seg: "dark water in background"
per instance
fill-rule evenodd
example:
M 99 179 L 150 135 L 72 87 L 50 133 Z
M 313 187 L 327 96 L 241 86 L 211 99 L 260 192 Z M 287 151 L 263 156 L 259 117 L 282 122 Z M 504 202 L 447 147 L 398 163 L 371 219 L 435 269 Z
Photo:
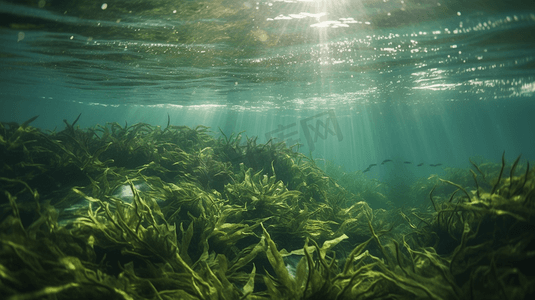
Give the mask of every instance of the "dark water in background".
M 73 121 L 81 111 L 80 126 L 89 126 L 104 122 L 166 124 L 168 113 L 172 124 L 194 126 L 201 124 L 229 133 L 245 130 L 248 135 L 257 135 L 261 143 L 272 137 L 303 144 L 301 151 L 342 164 L 349 171 L 362 170 L 372 163 L 392 158 L 398 165 L 378 166 L 370 171 L 370 176 L 384 176 L 393 170 L 415 177 L 435 173 L 440 169 L 429 164 L 457 167 L 468 166 L 468 157 L 479 156 L 498 162 L 504 149 L 509 160 L 521 153 L 525 159 L 535 159 L 535 69 L 535 4 L 528 1 L 370 1 L 135 1 L 129 0 L 107 1 L 0 1 L 0 120 L 22 122 L 35 115 L 41 115 L 32 125 L 45 129 L 63 128 L 63 118 Z

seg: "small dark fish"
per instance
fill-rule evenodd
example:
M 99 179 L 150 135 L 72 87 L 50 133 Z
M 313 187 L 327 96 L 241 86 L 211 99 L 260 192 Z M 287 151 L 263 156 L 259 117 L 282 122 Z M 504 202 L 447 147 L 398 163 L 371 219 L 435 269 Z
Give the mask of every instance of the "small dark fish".
M 412 164 L 412 162 L 406 161 L 404 161 L 404 164 Z
M 431 164 L 428 166 L 435 167 L 443 165 L 440 163 L 438 164 Z
M 385 164 L 385 163 L 393 161 L 390 159 L 386 159 L 380 164 Z
M 368 168 L 363 171 L 363 173 L 365 173 L 369 171 L 371 169 Z
M 417 165 L 419 167 L 424 165 L 424 163 L 421 163 Z
M 371 164 L 367 167 L 370 168 L 377 165 L 378 164 Z

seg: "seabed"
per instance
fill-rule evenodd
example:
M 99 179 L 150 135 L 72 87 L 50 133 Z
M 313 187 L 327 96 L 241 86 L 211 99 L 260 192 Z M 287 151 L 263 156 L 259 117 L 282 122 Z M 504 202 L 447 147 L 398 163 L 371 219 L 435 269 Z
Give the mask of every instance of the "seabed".
M 241 133 L 215 138 L 207 127 L 168 126 L 164 128 L 141 123 L 130 126 L 111 123 L 84 129 L 66 121 L 63 131 L 44 132 L 30 125 L 34 118 L 22 124 L 0 122 L 0 294 L 7 299 L 443 299 L 533 299 L 535 295 L 535 171 L 518 159 L 512 163 L 472 163 L 473 170 L 451 170 L 442 178 L 434 176 L 416 183 L 411 189 L 411 207 L 375 208 L 378 202 L 397 201 L 386 196 L 380 185 L 366 178 L 363 172 L 348 173 L 330 163 L 320 167 L 319 163 L 281 142 L 259 143 Z

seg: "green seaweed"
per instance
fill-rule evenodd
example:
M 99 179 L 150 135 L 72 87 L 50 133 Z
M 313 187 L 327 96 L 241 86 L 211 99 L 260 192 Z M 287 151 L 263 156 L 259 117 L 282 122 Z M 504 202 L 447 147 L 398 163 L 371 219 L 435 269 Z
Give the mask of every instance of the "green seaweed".
M 385 193 L 385 184 L 368 179 L 361 173 L 348 173 L 328 162 L 321 168 L 310 158 L 296 151 L 296 147 L 270 141 L 260 145 L 254 137 L 242 142 L 242 133 L 214 138 L 208 128 L 167 125 L 164 129 L 144 123 L 123 126 L 113 123 L 82 129 L 76 126 L 79 117 L 60 132 L 43 132 L 29 125 L 36 117 L 21 124 L 0 122 L 0 293 L 8 299 L 92 299 L 100 297 L 115 299 L 497 299 L 527 299 L 535 294 L 535 275 L 529 267 L 534 258 L 535 171 L 522 164 L 519 156 L 510 166 L 503 155 L 501 164 L 469 160 L 475 170 L 446 169 L 443 178 L 435 176 L 419 180 L 403 194 L 419 205 L 412 208 L 386 205 L 386 209 L 370 207 L 369 202 L 383 206 L 395 193 Z

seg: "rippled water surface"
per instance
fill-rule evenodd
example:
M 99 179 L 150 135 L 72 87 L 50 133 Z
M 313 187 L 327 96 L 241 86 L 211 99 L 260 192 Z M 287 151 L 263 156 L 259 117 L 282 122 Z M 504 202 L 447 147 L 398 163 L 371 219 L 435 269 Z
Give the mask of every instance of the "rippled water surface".
M 522 4 L 481 1 L 466 5 L 464 1 L 234 1 L 5 1 L 1 1 L 2 85 L 10 85 L 2 92 L 5 98 L 21 92 L 28 85 L 48 85 L 51 89 L 41 89 L 41 96 L 59 98 L 65 94 L 76 92 L 81 101 L 115 104 L 121 103 L 190 105 L 195 104 L 235 105 L 255 109 L 284 108 L 319 108 L 324 105 L 350 105 L 365 102 L 397 101 L 415 103 L 434 101 L 433 95 L 440 94 L 440 100 L 487 100 L 532 95 L 535 88 L 533 74 L 535 36 L 535 15 L 533 9 Z

